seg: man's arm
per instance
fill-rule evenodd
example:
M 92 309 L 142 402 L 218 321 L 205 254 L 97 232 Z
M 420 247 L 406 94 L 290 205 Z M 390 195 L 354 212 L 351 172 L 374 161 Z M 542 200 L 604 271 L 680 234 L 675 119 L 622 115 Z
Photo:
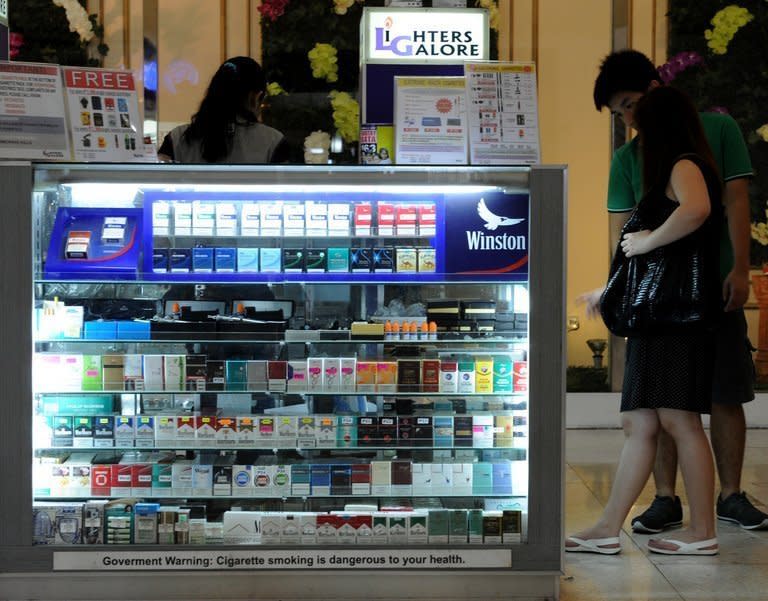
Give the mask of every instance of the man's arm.
M 621 212 L 609 212 L 609 235 L 611 259 L 612 259 L 618 246 L 619 241 L 622 228 L 632 213 L 632 211 L 625 211 Z
M 728 226 L 728 230 L 734 256 L 734 266 L 723 282 L 723 297 L 726 302 L 725 310 L 729 311 L 741 308 L 747 300 L 749 292 L 749 255 L 751 234 L 750 233 L 750 210 L 747 178 L 737 178 L 726 182 L 724 190 L 723 202 Z

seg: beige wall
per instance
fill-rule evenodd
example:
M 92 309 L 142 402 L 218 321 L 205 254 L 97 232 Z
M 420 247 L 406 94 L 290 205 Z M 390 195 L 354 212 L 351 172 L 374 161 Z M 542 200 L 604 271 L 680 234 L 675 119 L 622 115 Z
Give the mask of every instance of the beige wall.
M 578 294 L 604 284 L 608 265 L 607 216 L 605 210 L 605 196 L 610 156 L 610 130 L 608 114 L 596 112 L 592 103 L 592 88 L 599 61 L 612 50 L 611 0 L 500 0 L 500 59 L 534 61 L 538 64 L 542 157 L 544 163 L 561 163 L 569 165 L 567 314 L 579 319 L 580 328 L 568 334 L 568 364 L 591 364 L 591 355 L 585 343 L 588 338 L 605 338 L 608 334 L 600 321 L 586 320 L 582 309 L 573 302 Z M 260 55 L 258 0 L 160 0 L 159 4 L 159 114 L 161 134 L 177 123 L 186 121 L 196 108 L 213 73 L 224 57 L 236 54 Z M 142 39 L 142 0 L 91 0 L 90 9 L 101 12 L 111 50 L 106 65 L 130 68 L 141 81 Z M 651 56 L 657 64 L 663 63 L 666 40 L 665 0 L 629 0 L 629 44 Z

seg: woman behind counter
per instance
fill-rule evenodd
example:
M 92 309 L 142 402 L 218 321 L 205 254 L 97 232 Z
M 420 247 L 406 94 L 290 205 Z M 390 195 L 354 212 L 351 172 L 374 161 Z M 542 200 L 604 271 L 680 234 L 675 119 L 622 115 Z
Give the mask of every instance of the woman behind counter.
M 282 133 L 258 121 L 259 105 L 266 91 L 266 80 L 262 67 L 251 58 L 240 56 L 226 60 L 213 76 L 197 113 L 192 116 L 190 123 L 176 127 L 166 135 L 158 152 L 158 159 L 165 162 L 192 163 L 284 163 L 288 157 L 286 141 Z

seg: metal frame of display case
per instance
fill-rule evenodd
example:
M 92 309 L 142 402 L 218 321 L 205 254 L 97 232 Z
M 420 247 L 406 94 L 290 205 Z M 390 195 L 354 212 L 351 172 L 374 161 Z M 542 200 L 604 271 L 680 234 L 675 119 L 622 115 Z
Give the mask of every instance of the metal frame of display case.
M 504 598 L 526 599 L 557 598 L 562 564 L 564 451 L 565 297 L 565 219 L 567 172 L 564 166 L 540 166 L 507 168 L 391 167 L 387 168 L 194 166 L 166 165 L 62 165 L 5 163 L 0 168 L 3 196 L 0 212 L 2 311 L 0 315 L 0 402 L 3 406 L 0 433 L 3 448 L 0 475 L 3 490 L 0 505 L 0 598 L 89 599 L 150 598 L 156 599 L 249 598 L 269 599 L 312 598 L 402 598 L 481 599 Z M 63 548 L 32 545 L 32 377 L 33 229 L 40 226 L 34 222 L 33 193 L 34 184 L 106 181 L 111 183 L 238 184 L 369 184 L 379 178 L 381 185 L 491 185 L 530 192 L 529 261 L 529 470 L 527 542 L 508 547 L 512 568 L 454 570 L 447 568 L 399 570 L 259 570 L 257 582 L 254 571 L 54 572 L 54 554 Z M 131 550 L 161 551 L 169 547 L 132 545 Z M 223 551 L 234 547 L 216 546 Z

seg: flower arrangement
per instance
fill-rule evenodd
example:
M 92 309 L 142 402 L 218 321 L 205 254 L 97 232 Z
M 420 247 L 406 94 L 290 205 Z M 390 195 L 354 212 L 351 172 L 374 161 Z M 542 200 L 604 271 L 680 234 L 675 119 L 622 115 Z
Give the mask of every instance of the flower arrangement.
M 710 49 L 716 54 L 726 54 L 728 45 L 738 30 L 749 22 L 753 20 L 754 16 L 745 8 L 734 5 L 729 5 L 716 13 L 710 22 L 715 28 L 705 30 L 704 35 Z
M 91 41 L 95 35 L 91 21 L 87 12 L 83 6 L 76 0 L 52 0 L 54 4 L 65 9 L 70 31 L 78 34 L 81 42 L 86 43 Z
M 274 22 L 285 13 L 286 8 L 289 3 L 289 0 L 262 0 L 261 4 L 258 9 L 263 18 Z
M 335 14 L 340 15 L 345 15 L 350 8 L 357 2 L 362 4 L 364 0 L 333 0 Z
M 344 141 L 348 143 L 359 141 L 359 104 L 347 93 L 334 90 L 329 93 L 333 110 L 333 117 L 336 128 Z
M 327 132 L 321 131 L 314 131 L 306 137 L 304 141 L 304 162 L 307 164 L 327 164 L 329 155 L 330 143 L 330 136 Z
M 498 24 L 499 12 L 497 2 L 494 0 L 476 0 L 475 5 L 481 8 L 486 8 L 489 12 L 489 25 L 492 30 L 498 31 Z
M 271 82 L 267 84 L 266 92 L 268 96 L 275 97 L 286 93 L 279 83 L 275 82 Z
M 101 66 L 104 58 L 110 49 L 103 41 L 104 27 L 99 24 L 96 15 L 87 13 L 84 0 L 25 0 L 21 2 L 9 2 L 8 12 L 11 48 L 11 59 L 30 62 L 43 62 L 77 66 Z
M 320 79 L 325 79 L 328 83 L 338 81 L 338 61 L 336 48 L 330 44 L 324 43 L 316 43 L 312 50 L 308 52 L 313 77 Z
M 658 69 L 660 77 L 665 84 L 669 84 L 681 73 L 690 67 L 702 64 L 703 60 L 702 56 L 697 52 L 693 51 L 681 52 L 668 59 L 668 61 Z
M 670 61 L 658 70 L 666 83 L 674 79 L 674 85 L 686 91 L 702 110 L 727 113 L 734 119 L 741 129 L 749 151 L 754 175 L 749 186 L 752 235 L 750 258 L 753 265 L 763 265 L 767 250 L 766 200 L 768 193 L 768 81 L 764 74 L 768 72 L 768 53 L 754 50 L 768 48 L 768 3 L 764 0 L 740 0 L 738 5 L 725 3 L 720 0 L 670 0 L 668 7 Z

